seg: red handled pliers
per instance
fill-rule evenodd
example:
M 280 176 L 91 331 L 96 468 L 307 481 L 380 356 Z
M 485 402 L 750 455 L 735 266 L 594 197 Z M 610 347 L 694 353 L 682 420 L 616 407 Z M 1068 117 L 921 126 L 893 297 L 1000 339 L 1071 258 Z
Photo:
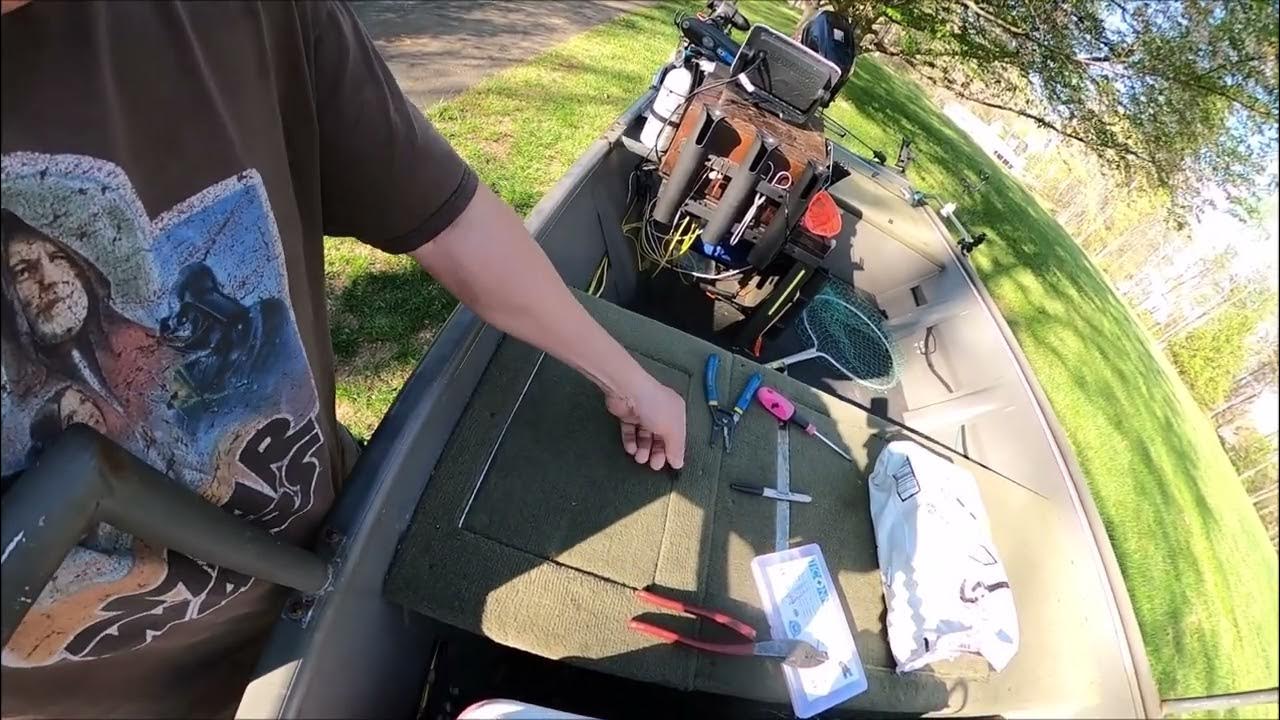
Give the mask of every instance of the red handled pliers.
M 828 659 L 828 654 L 805 641 L 793 639 L 771 640 L 756 642 L 756 631 L 751 626 L 722 613 L 694 606 L 644 590 L 637 590 L 635 594 L 640 601 L 659 607 L 708 619 L 727 627 L 746 638 L 746 642 L 726 643 L 715 643 L 696 640 L 634 618 L 629 621 L 630 628 L 668 643 L 679 643 L 704 651 L 732 655 L 755 656 L 774 658 L 787 665 L 799 668 L 809 668 L 819 666 Z

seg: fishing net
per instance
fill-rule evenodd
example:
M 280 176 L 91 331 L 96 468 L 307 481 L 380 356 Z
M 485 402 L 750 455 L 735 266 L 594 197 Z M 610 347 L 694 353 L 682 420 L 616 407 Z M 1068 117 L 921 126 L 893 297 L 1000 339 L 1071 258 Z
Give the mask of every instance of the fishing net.
M 895 347 L 882 328 L 883 319 L 878 308 L 870 301 L 861 297 L 846 283 L 828 282 L 803 311 L 800 333 L 812 348 L 769 363 L 770 367 L 781 367 L 816 358 L 825 360 L 850 379 L 872 389 L 887 390 L 900 382 L 901 360 Z

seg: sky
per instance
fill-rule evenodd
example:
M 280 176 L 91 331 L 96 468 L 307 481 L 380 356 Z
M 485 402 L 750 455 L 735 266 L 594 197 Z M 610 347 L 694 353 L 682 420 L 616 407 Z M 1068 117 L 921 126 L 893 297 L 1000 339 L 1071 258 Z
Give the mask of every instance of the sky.
M 1205 211 L 1192 225 L 1192 241 L 1191 256 L 1199 257 L 1233 247 L 1237 253 L 1232 269 L 1233 273 L 1246 274 L 1260 268 L 1266 268 L 1273 287 L 1280 287 L 1280 241 L 1277 234 L 1277 195 L 1273 193 L 1267 204 L 1267 209 L 1261 226 L 1246 224 L 1224 211 L 1213 209 Z
M 1280 396 L 1274 391 L 1267 391 L 1257 398 L 1250 409 L 1250 420 L 1260 434 L 1267 435 L 1277 432 L 1280 427 Z

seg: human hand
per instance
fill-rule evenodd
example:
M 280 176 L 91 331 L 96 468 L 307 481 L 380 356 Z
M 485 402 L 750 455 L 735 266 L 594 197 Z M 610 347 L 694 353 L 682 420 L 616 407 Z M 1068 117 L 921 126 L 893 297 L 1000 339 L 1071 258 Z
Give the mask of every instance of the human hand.
M 686 426 L 685 404 L 682 397 L 644 372 L 638 388 L 622 394 L 606 390 L 606 406 L 609 412 L 619 419 L 624 450 L 639 463 L 646 463 L 654 470 L 661 470 L 666 465 L 679 470 L 684 461 Z

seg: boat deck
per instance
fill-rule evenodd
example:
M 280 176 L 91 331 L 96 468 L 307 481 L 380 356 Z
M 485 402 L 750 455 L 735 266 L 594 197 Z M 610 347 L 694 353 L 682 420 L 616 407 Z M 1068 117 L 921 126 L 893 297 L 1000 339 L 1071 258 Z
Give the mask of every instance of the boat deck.
M 637 556 L 676 586 L 699 592 L 735 611 L 748 611 L 754 595 L 739 574 L 742 557 L 772 549 L 773 537 L 746 520 L 753 499 L 718 493 L 716 454 L 703 456 L 706 475 L 613 482 L 566 476 L 592 446 L 557 455 L 535 441 L 551 422 L 517 420 L 549 409 L 519 399 L 566 388 L 571 379 L 460 307 L 444 327 L 379 428 L 326 522 L 335 544 L 333 589 L 320 597 L 304 622 L 281 621 L 240 711 L 247 715 L 322 716 L 454 712 L 470 699 L 509 696 L 606 718 L 698 713 L 771 718 L 779 710 L 777 689 L 710 665 L 688 664 L 673 678 L 667 648 L 629 647 L 627 589 L 642 585 Z M 903 361 L 901 384 L 881 394 L 798 365 L 775 381 L 828 421 L 866 464 L 876 448 L 869 440 L 911 425 L 972 461 L 1014 591 L 1022 629 L 1022 649 L 1002 674 L 951 673 L 943 688 L 932 684 L 898 704 L 883 687 L 853 706 L 878 713 L 947 712 L 966 715 L 1139 717 L 1158 712 L 1132 616 L 1086 491 L 1076 484 L 1053 418 L 1004 324 L 964 260 L 953 253 L 937 218 L 903 201 L 885 171 L 848 156 L 856 173 L 835 188 L 849 231 L 828 265 L 881 305 Z M 588 150 L 526 219 L 529 227 L 570 286 L 585 288 L 604 253 L 625 264 L 628 244 L 616 242 L 636 157 L 625 145 L 626 133 L 635 134 L 646 95 Z M 833 572 L 846 572 L 846 598 L 866 664 L 886 668 L 872 565 L 866 562 L 867 515 L 831 477 L 813 475 L 812 485 L 848 507 L 803 532 L 817 539 L 848 522 L 855 540 L 820 540 L 852 553 L 830 561 Z M 687 384 L 691 446 L 707 436 L 696 376 L 708 345 L 660 326 L 648 346 L 650 361 L 678 351 L 692 357 L 656 370 L 668 383 Z M 634 276 L 613 271 L 603 297 L 640 312 Z M 554 495 L 532 493 L 523 479 L 566 491 L 561 514 L 524 512 Z M 799 462 L 820 472 L 834 454 L 818 443 L 793 444 Z M 493 572 L 465 554 L 488 543 L 481 552 L 510 560 Z M 557 608 L 588 614 L 590 627 L 558 621 Z M 749 457 L 773 457 L 768 427 Z M 720 320 L 713 311 L 693 318 L 712 337 Z M 617 602 L 596 603 L 591 589 L 605 585 Z M 569 605 L 539 602 L 562 592 L 578 593 Z M 732 371 L 739 387 L 750 362 L 737 357 Z M 928 357 L 914 350 L 932 326 Z M 782 352 L 785 333 L 763 352 Z M 747 420 L 757 430 L 768 421 L 759 413 Z M 700 526 L 697 545 L 679 541 Z M 435 542 L 442 533 L 469 543 Z M 596 302 L 605 315 L 624 312 Z M 600 410 L 597 398 L 580 411 Z
M 862 165 L 835 190 L 849 225 L 827 268 L 879 303 L 903 361 L 902 383 L 886 391 L 870 391 L 852 381 L 823 376 L 821 361 L 795 364 L 790 378 L 766 372 L 766 380 L 800 402 L 828 434 L 855 457 L 852 468 L 824 446 L 797 436 L 791 443 L 790 464 L 795 484 L 819 500 L 792 511 L 791 544 L 820 543 L 851 615 L 871 688 L 845 708 L 882 711 L 1135 716 L 1143 711 L 1124 637 L 1089 529 L 1077 510 L 1070 487 L 1005 339 L 926 209 L 913 208 Z M 594 388 L 557 362 L 509 338 L 500 346 L 435 470 L 389 576 L 387 594 L 402 605 L 505 645 L 593 670 L 670 687 L 775 703 L 786 700 L 776 670 L 764 664 L 704 659 L 684 649 L 655 644 L 625 629 L 625 619 L 643 610 L 631 596 L 635 589 L 657 586 L 699 603 L 753 617 L 759 612 L 747 569 L 752 556 L 773 551 L 773 505 L 724 492 L 730 480 L 772 483 L 775 424 L 760 412 L 745 415 L 732 455 L 706 446 L 709 427 L 701 404 L 701 365 L 711 346 L 671 328 L 584 296 L 588 309 L 661 380 L 685 396 L 690 406 L 687 466 L 679 474 L 661 479 L 620 456 Z M 938 664 L 926 671 L 898 676 L 884 640 L 884 607 L 866 498 L 865 477 L 885 440 L 914 430 L 987 467 L 973 466 L 1014 591 L 1024 640 L 1015 661 L 998 676 L 973 658 Z M 721 373 L 731 393 L 759 366 L 739 357 Z M 728 336 L 705 305 L 693 314 L 709 320 L 711 340 Z M 767 343 L 770 354 L 782 352 L 793 327 Z M 928 356 L 915 350 L 927 331 L 933 335 Z
M 947 234 L 946 222 L 931 209 L 910 207 L 902 193 L 905 182 L 894 173 L 837 147 L 838 156 L 855 173 L 831 190 L 842 206 L 849 205 L 861 215 L 847 244 L 842 240 L 828 266 L 835 274 L 843 267 L 853 285 L 873 292 L 893 329 L 902 365 L 901 402 L 886 402 L 890 417 L 926 434 L 1042 496 L 1054 510 L 1052 517 L 1069 545 L 1056 560 L 1046 555 L 1042 562 L 1072 578 L 1064 584 L 1029 585 L 1018 597 L 1019 603 L 1073 604 L 1083 609 L 1091 621 L 1084 627 L 1061 628 L 1095 668 L 1072 679 L 1082 685 L 1073 708 L 1042 708 L 1041 712 L 1102 716 L 1144 715 L 1144 694 L 1153 694 L 1154 688 L 1142 688 L 1146 657 L 1135 657 L 1133 642 L 1141 656 L 1140 638 L 1128 638 L 1116 597 L 1127 603 L 1124 586 L 1114 587 L 1106 569 L 1110 548 L 1101 548 L 1086 516 L 1085 503 L 1052 429 L 1053 421 L 1036 396 L 1012 338 L 985 298 L 980 282 Z M 826 381 L 828 391 L 856 402 L 872 403 L 875 395 L 844 379 Z M 880 272 L 886 267 L 913 268 L 900 275 Z M 904 284 L 899 279 L 912 272 L 924 276 Z M 1028 530 L 1027 541 L 1034 547 L 1037 534 Z M 1060 595 L 1064 587 L 1073 589 L 1068 597 Z
M 1052 509 L 1050 516 L 1068 545 L 1055 560 L 1046 554 L 1041 561 L 1070 576 L 1071 598 L 1054 595 L 1062 590 L 1055 582 L 1029 588 L 1019 603 L 1075 603 L 1087 613 L 1089 631 L 1066 638 L 1098 668 L 1079 689 L 1077 711 L 1095 716 L 1144 715 L 1142 678 L 1148 675 L 1136 626 L 1126 630 L 1116 596 L 1127 603 L 1123 585 L 1116 587 L 1115 563 L 1089 523 L 1083 498 L 1052 429 L 1053 422 L 1037 397 L 1007 329 L 994 311 L 971 266 L 955 247 L 945 220 L 928 207 L 911 207 L 909 182 L 894 170 L 871 163 L 836 144 L 836 157 L 854 174 L 829 189 L 844 213 L 844 227 L 823 266 L 831 275 L 872 296 L 887 316 L 886 326 L 901 362 L 901 383 L 887 390 L 876 390 L 848 378 L 820 359 L 789 366 L 787 374 L 813 387 L 924 434 L 1041 496 Z M 766 363 L 804 349 L 808 344 L 794 320 L 764 346 L 760 360 Z

